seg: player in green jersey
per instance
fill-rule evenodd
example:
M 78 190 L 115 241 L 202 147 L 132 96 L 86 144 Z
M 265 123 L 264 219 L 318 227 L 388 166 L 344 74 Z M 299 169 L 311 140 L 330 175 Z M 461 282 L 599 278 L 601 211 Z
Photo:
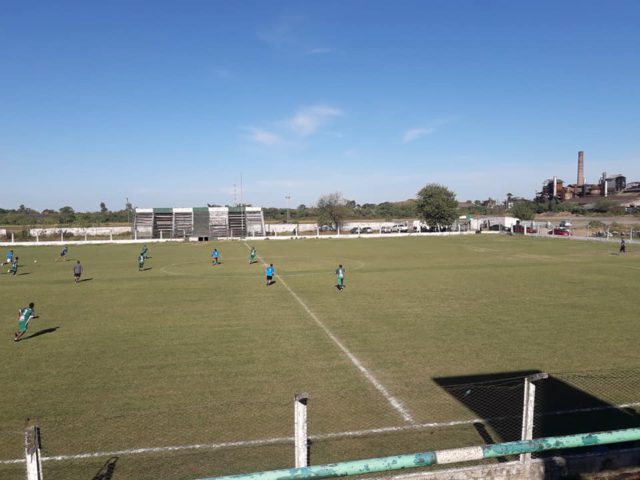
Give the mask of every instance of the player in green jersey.
M 340 293 L 345 287 L 344 282 L 345 274 L 345 270 L 342 264 L 340 264 L 336 270 L 337 283 L 336 286 L 337 289 Z
M 28 305 L 28 307 L 20 308 L 18 312 L 18 330 L 13 337 L 15 342 L 19 341 L 26 332 L 29 324 L 30 320 L 36 317 L 34 310 L 34 304 L 33 302 Z

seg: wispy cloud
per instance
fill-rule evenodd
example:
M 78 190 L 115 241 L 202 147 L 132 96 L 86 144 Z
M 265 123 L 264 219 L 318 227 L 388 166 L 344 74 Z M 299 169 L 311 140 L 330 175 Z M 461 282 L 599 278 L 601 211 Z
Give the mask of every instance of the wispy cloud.
M 422 137 L 430 135 L 436 132 L 441 127 L 453 123 L 459 118 L 455 116 L 448 116 L 446 117 L 442 117 L 432 120 L 425 125 L 420 127 L 411 128 L 405 131 L 402 136 L 402 143 L 406 144 L 414 141 Z
M 295 131 L 299 135 L 304 137 L 314 134 L 318 129 L 332 121 L 334 119 L 343 116 L 344 112 L 338 108 L 326 105 L 314 105 L 300 108 L 297 112 L 288 122 L 289 127 Z
M 247 138 L 256 143 L 268 146 L 274 146 L 282 143 L 282 139 L 276 134 L 265 129 L 257 127 L 248 127 L 244 129 L 247 131 Z
M 295 29 L 302 19 L 298 16 L 284 15 L 278 18 L 274 24 L 258 32 L 258 38 L 270 46 L 276 48 L 282 48 L 288 46 L 299 44 L 298 36 Z
M 435 129 L 430 127 L 431 128 L 414 128 L 406 130 L 403 135 L 402 139 L 402 143 L 409 143 L 427 135 L 429 135 L 435 132 Z
M 330 48 L 327 48 L 321 47 L 319 48 L 314 48 L 309 50 L 304 54 L 307 55 L 321 55 L 328 54 L 334 52 L 334 50 Z

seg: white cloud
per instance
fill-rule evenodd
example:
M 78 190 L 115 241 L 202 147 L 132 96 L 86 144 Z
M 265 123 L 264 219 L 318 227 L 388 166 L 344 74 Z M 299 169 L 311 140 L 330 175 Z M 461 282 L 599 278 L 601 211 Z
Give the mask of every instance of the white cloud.
M 435 129 L 433 128 L 412 128 L 405 131 L 403 135 L 402 142 L 406 144 L 414 141 L 421 137 L 434 133 Z
M 282 143 L 282 139 L 276 134 L 262 128 L 256 127 L 248 127 L 246 129 L 248 133 L 247 137 L 252 141 L 263 145 L 270 146 L 274 146 Z
M 343 111 L 337 108 L 325 105 L 314 105 L 299 109 L 297 113 L 288 121 L 289 126 L 298 134 L 302 136 L 308 136 L 314 134 L 318 129 L 331 121 L 331 120 L 344 115 Z

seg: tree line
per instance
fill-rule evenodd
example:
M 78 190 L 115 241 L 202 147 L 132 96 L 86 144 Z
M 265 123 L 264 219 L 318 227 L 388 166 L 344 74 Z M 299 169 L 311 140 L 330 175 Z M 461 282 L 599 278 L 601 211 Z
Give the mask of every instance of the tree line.
M 362 204 L 344 198 L 340 192 L 322 195 L 314 206 L 300 205 L 295 209 L 277 208 L 263 208 L 265 220 L 271 221 L 296 223 L 302 221 L 314 221 L 321 225 L 328 225 L 335 228 L 346 220 L 369 219 L 380 219 L 385 220 L 421 218 L 431 225 L 450 225 L 458 216 L 458 205 L 454 193 L 447 188 L 437 184 L 428 184 L 416 194 L 416 198 L 398 202 L 366 203 Z M 56 210 L 46 209 L 39 211 L 22 205 L 17 209 L 0 209 L 0 225 L 69 225 L 88 226 L 113 223 L 126 223 L 132 221 L 134 214 L 132 205 L 128 203 L 123 210 L 112 211 L 108 209 L 104 202 L 100 202 L 99 210 L 92 212 L 78 212 L 68 205 Z
M 0 225 L 68 225 L 89 226 L 102 224 L 121 223 L 126 223 L 132 221 L 133 217 L 133 207 L 128 203 L 123 210 L 113 211 L 108 209 L 104 202 L 100 202 L 99 210 L 92 212 L 76 212 L 71 206 L 65 206 L 56 210 L 52 209 L 45 209 L 40 211 L 21 205 L 16 209 L 4 209 L 0 208 Z

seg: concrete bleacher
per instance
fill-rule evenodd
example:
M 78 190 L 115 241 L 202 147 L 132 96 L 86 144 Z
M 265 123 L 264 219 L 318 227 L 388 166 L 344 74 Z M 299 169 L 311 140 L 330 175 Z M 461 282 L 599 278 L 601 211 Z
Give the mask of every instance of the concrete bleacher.
M 207 207 L 165 208 L 137 208 L 135 212 L 134 229 L 139 238 L 165 238 L 163 239 L 194 237 L 203 240 L 211 238 L 237 238 L 247 236 L 260 236 L 265 235 L 265 228 L 262 207 L 246 207 Z

